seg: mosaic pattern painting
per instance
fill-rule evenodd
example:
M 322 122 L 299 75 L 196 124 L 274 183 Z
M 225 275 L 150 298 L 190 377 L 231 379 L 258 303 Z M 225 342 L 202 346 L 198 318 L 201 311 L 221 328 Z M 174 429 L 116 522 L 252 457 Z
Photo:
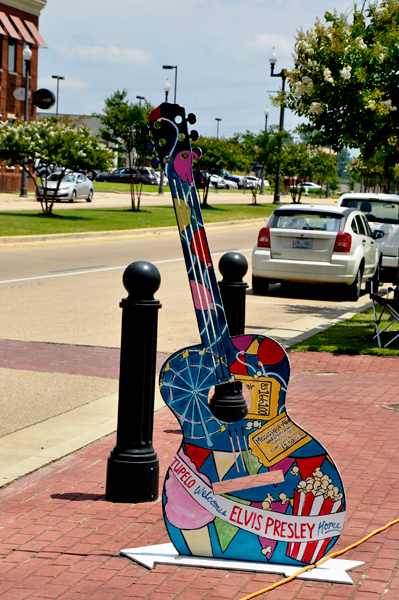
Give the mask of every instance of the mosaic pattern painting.
M 186 116 L 183 107 L 165 103 L 151 112 L 149 120 L 157 155 L 168 176 L 202 344 L 183 349 L 170 356 L 160 372 L 160 388 L 163 399 L 176 417 L 182 430 L 182 443 L 167 472 L 163 493 L 164 519 L 171 541 L 180 554 L 298 565 L 312 564 L 329 552 L 341 532 L 345 517 L 345 494 L 339 473 L 329 454 L 313 436 L 295 424 L 287 413 L 285 402 L 290 372 L 289 360 L 284 349 L 273 339 L 255 334 L 230 337 L 206 236 L 192 171 L 193 160 L 201 155 L 200 149 L 191 147 L 190 139 L 197 139 L 196 131 L 189 134 L 187 125 L 196 122 L 193 114 Z M 251 406 L 246 417 L 235 423 L 222 422 L 212 414 L 208 403 L 215 386 L 233 379 L 241 382 L 249 390 Z

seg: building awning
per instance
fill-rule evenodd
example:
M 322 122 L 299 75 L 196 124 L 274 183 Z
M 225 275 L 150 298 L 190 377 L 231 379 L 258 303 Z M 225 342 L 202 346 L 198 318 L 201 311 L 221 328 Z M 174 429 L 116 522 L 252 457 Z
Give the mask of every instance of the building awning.
M 36 40 L 32 38 L 32 37 L 27 29 L 19 17 L 12 15 L 12 18 L 13 22 L 21 35 L 24 41 L 28 43 L 29 44 L 36 44 Z
M 25 20 L 24 22 L 30 32 L 35 39 L 36 41 L 41 47 L 48 48 L 48 47 L 43 39 L 40 34 L 35 24 L 30 21 Z
M 5 28 L 10 36 L 15 39 L 20 40 L 21 40 L 20 36 L 19 35 L 7 16 L 4 12 L 0 11 L 0 19 Z

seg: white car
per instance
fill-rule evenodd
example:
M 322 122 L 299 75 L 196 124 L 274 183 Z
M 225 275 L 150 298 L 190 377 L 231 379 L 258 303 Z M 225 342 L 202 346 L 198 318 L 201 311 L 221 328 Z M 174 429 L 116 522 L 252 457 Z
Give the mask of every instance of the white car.
M 252 287 L 255 294 L 267 293 L 270 284 L 278 282 L 301 282 L 342 284 L 342 290 L 347 298 L 355 301 L 359 298 L 362 283 L 372 279 L 377 289 L 382 252 L 380 245 L 376 243 L 375 238 L 380 236 L 381 232 L 372 234 L 366 218 L 360 211 L 351 208 L 330 206 L 309 206 L 305 205 L 301 207 L 293 206 L 278 207 L 270 217 L 266 226 L 261 229 L 252 256 Z
M 384 235 L 379 238 L 378 241 L 382 248 L 382 264 L 381 281 L 387 282 L 391 282 L 395 285 L 398 284 L 399 278 L 399 195 L 366 193 L 346 193 L 341 196 L 337 202 L 337 206 L 346 206 L 358 209 L 364 213 L 372 231 L 381 230 Z
M 304 192 L 307 188 L 308 191 L 316 191 L 321 189 L 321 186 L 312 182 L 303 182 L 295 186 L 291 186 L 291 189 L 294 189 L 296 187 L 298 189 L 302 187 L 302 188 Z
M 238 184 L 236 182 L 227 180 L 220 176 L 216 174 L 212 174 L 210 177 L 210 186 L 214 188 L 229 189 L 236 189 L 238 188 Z
M 70 202 L 74 202 L 79 198 L 85 199 L 88 202 L 92 202 L 93 196 L 93 182 L 81 173 L 66 173 L 62 178 L 55 201 L 67 200 Z M 62 173 L 57 172 L 52 174 L 44 181 L 46 185 L 48 200 L 53 197 Z M 38 201 L 43 201 L 44 197 L 44 187 L 43 184 L 38 186 L 36 197 Z

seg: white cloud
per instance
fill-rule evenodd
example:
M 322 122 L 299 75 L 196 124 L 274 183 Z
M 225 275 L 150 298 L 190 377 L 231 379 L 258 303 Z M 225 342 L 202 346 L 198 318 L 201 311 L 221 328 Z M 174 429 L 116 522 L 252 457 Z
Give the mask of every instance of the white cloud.
M 114 42 L 98 41 L 95 44 L 86 46 L 81 44 L 59 44 L 56 49 L 63 57 L 66 62 L 93 63 L 97 64 L 146 66 L 152 63 L 152 55 L 139 48 L 132 47 L 128 48 L 119 47 Z
M 285 53 L 293 51 L 294 45 L 294 39 L 291 37 L 286 37 L 281 35 L 275 34 L 258 34 L 250 44 L 252 47 L 258 51 L 269 53 L 271 52 L 274 46 L 278 54 L 280 51 Z
M 88 90 L 92 87 L 88 83 L 80 80 L 68 77 L 65 77 L 65 80 L 60 81 L 60 89 L 67 91 L 83 91 Z M 51 89 L 56 87 L 57 81 L 50 76 L 44 77 L 38 77 L 38 89 L 41 88 Z

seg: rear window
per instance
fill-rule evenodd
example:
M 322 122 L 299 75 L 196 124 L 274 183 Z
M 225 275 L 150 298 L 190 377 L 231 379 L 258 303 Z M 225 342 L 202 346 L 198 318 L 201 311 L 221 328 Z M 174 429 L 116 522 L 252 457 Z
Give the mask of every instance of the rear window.
M 363 212 L 369 222 L 375 222 L 399 224 L 399 203 L 387 201 L 374 200 L 372 199 L 347 198 L 342 200 L 341 205 L 343 206 L 357 209 Z
M 334 213 L 319 212 L 313 211 L 309 212 L 303 211 L 293 212 L 295 211 L 283 211 L 274 212 L 274 217 L 270 227 L 284 229 L 322 230 L 337 232 L 339 231 L 342 219 L 342 215 Z

